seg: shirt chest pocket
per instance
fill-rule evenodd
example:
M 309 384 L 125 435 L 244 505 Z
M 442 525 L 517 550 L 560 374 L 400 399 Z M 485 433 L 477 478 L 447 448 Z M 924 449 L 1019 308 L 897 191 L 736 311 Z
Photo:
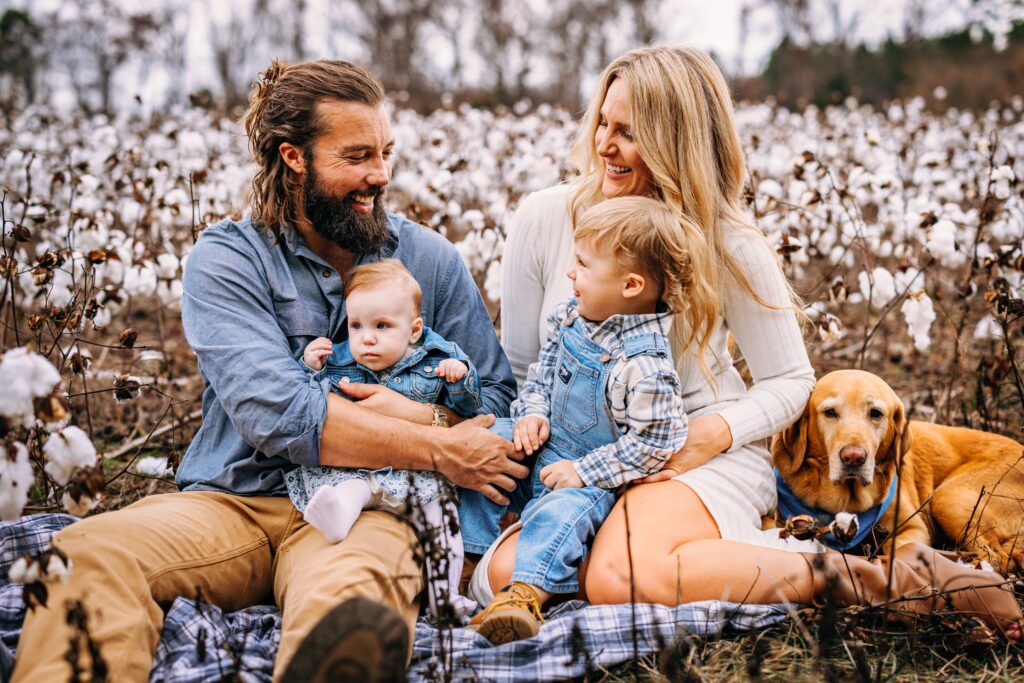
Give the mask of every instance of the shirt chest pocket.
M 436 363 L 427 363 L 416 367 L 410 370 L 411 398 L 421 402 L 436 402 L 443 388 L 443 379 L 436 376 Z
M 275 301 L 274 305 L 279 326 L 288 340 L 293 355 L 300 355 L 305 346 L 314 338 L 329 335 L 329 318 L 326 310 L 312 303 L 291 300 L 289 301 Z

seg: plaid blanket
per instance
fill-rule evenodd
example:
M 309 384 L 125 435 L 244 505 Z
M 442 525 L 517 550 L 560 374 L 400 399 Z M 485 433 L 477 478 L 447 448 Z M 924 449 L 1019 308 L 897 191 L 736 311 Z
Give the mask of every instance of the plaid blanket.
M 627 661 L 635 655 L 651 654 L 683 635 L 706 636 L 718 634 L 727 629 L 744 630 L 764 627 L 782 620 L 788 612 L 783 605 L 743 605 L 714 601 L 687 604 L 674 608 L 652 605 L 590 606 L 578 601 L 563 603 L 550 611 L 538 637 L 497 647 L 467 628 L 440 631 L 423 619 L 417 624 L 413 658 L 409 675 L 411 681 L 441 680 L 450 671 L 454 680 L 513 681 L 553 681 L 582 676 L 589 671 Z M 237 679 L 249 683 L 269 683 L 280 636 L 281 614 L 275 606 L 260 605 L 228 614 L 214 606 L 179 598 L 167 613 L 150 680 L 154 683 L 194 683 Z M 0 680 L 8 679 L 24 615 L 22 586 L 6 579 L 9 566 L 19 555 L 39 553 L 47 548 L 51 535 L 77 518 L 55 514 L 24 517 L 15 523 L 0 523 L 0 643 Z

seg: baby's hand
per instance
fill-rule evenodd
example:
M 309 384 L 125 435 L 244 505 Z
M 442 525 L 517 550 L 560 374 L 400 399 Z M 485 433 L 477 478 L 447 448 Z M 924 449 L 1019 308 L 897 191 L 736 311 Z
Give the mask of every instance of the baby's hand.
M 468 372 L 468 366 L 461 361 L 452 358 L 448 358 L 440 362 L 435 371 L 436 376 L 442 377 L 449 383 L 458 381 L 465 377 Z
M 568 488 L 582 488 L 585 484 L 577 473 L 572 461 L 566 460 L 561 460 L 542 468 L 539 475 L 542 483 L 549 488 L 553 489 Z
M 308 344 L 303 353 L 303 363 L 308 367 L 316 371 L 320 371 L 324 365 L 325 358 L 332 353 L 333 344 L 331 340 L 327 338 L 321 337 L 316 339 Z
M 513 441 L 517 451 L 525 451 L 527 455 L 531 455 L 545 443 L 550 433 L 550 425 L 548 419 L 535 415 L 529 415 L 517 421 L 513 433 Z

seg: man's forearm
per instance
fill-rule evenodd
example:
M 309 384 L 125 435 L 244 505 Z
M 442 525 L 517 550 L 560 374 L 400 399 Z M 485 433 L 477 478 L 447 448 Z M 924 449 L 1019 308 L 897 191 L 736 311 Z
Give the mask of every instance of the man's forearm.
M 320 465 L 372 469 L 389 466 L 399 469 L 422 470 L 436 470 L 440 464 L 437 459 L 442 457 L 441 430 L 382 415 L 338 396 L 328 394 L 327 414 L 320 441 Z

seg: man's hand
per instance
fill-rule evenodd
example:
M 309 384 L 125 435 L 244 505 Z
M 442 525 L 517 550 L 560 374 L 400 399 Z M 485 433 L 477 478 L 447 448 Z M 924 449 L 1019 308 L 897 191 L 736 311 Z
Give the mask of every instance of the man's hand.
M 525 451 L 526 455 L 531 455 L 545 443 L 550 434 L 550 422 L 546 419 L 536 415 L 528 415 L 517 421 L 513 431 L 514 444 L 517 451 Z
M 437 469 L 456 485 L 476 490 L 497 504 L 506 505 L 510 502 L 500 490 L 513 491 L 516 486 L 515 480 L 528 476 L 529 470 L 514 460 L 523 457 L 516 453 L 513 444 L 486 429 L 494 423 L 494 415 L 478 415 L 449 429 L 436 431 L 442 440 L 442 456 L 436 464 Z
M 318 337 L 308 344 L 303 353 L 302 359 L 304 364 L 312 370 L 319 371 L 323 368 L 325 359 L 332 353 L 333 343 L 330 339 L 323 337 Z
M 729 449 L 732 444 L 732 435 L 728 423 L 717 413 L 694 418 L 689 421 L 687 438 L 683 448 L 672 455 L 661 470 L 636 481 L 638 484 L 664 481 L 701 466 L 717 455 Z
M 463 362 L 453 358 L 448 358 L 441 361 L 436 368 L 435 372 L 436 376 L 443 377 L 446 381 L 450 383 L 458 381 L 464 378 L 468 372 L 468 366 Z
M 370 409 L 377 413 L 423 425 L 430 425 L 433 421 L 433 411 L 428 404 L 416 402 L 389 388 L 382 385 L 348 382 L 338 382 L 339 389 L 346 395 L 358 402 L 360 406 Z
M 548 465 L 541 469 L 539 476 L 542 483 L 549 488 L 553 489 L 568 488 L 581 488 L 585 485 L 576 470 L 572 461 L 566 460 L 561 460 Z

